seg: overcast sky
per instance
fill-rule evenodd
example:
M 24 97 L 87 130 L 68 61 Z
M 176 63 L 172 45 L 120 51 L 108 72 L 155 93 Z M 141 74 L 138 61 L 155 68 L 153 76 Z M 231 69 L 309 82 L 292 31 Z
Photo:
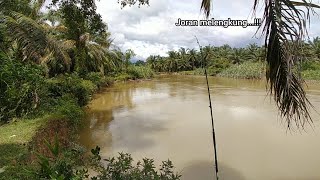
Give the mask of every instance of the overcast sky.
M 102 15 L 103 19 L 108 25 L 109 30 L 112 34 L 112 38 L 114 38 L 114 44 L 124 50 L 131 49 L 137 54 L 136 59 L 144 59 L 151 55 L 166 55 L 167 51 L 171 50 L 175 50 L 181 47 L 190 48 L 196 48 L 197 44 L 194 36 L 196 35 L 202 45 L 212 45 L 219 46 L 224 44 L 228 44 L 233 47 L 244 47 L 250 43 L 256 43 L 261 44 L 263 40 L 258 33 L 257 37 L 254 36 L 258 26 L 253 26 L 245 28 L 241 27 L 228 27 L 228 28 L 213 26 L 180 27 L 174 26 L 178 18 L 185 19 L 193 19 L 197 20 L 204 19 L 203 15 L 200 11 L 201 0 L 150 0 L 150 6 L 136 7 L 126 7 L 122 9 L 116 0 L 100 0 L 97 4 L 98 13 Z M 253 21 L 252 16 L 252 11 L 253 0 L 215 0 L 213 4 L 213 9 L 210 18 L 220 19 L 222 20 L 230 18 L 235 19 Z M 320 25 L 319 17 L 314 17 L 308 34 L 312 37 L 320 35 Z M 261 17 L 262 11 L 256 14 L 257 18 Z M 319 3 L 319 0 L 317 0 L 313 3 Z

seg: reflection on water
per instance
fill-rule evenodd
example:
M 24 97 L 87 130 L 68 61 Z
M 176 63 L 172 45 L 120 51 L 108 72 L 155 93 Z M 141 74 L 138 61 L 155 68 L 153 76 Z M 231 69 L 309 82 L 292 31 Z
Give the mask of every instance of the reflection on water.
M 102 93 L 96 96 L 89 106 L 85 126 L 80 133 L 80 141 L 86 148 L 92 148 L 99 144 L 101 148 L 101 153 L 103 157 L 114 156 L 119 152 L 127 152 L 132 154 L 135 159 L 141 159 L 145 157 L 155 158 L 157 165 L 163 160 L 170 159 L 182 174 L 184 180 L 199 179 L 213 179 L 214 175 L 210 117 L 206 85 L 204 77 L 180 76 L 164 76 L 151 81 L 119 84 L 107 89 Z M 320 129 L 318 121 L 319 115 L 314 114 L 315 126 L 314 130 L 310 129 L 306 132 L 287 132 L 284 125 L 278 118 L 276 109 L 272 100 L 266 94 L 264 81 L 240 80 L 217 78 L 210 78 L 213 101 L 220 170 L 220 179 L 254 180 L 259 179 L 263 180 L 276 179 L 286 180 L 293 179 L 320 179 L 320 154 Z M 317 110 L 320 106 L 320 85 L 313 84 L 309 86 L 308 96 Z

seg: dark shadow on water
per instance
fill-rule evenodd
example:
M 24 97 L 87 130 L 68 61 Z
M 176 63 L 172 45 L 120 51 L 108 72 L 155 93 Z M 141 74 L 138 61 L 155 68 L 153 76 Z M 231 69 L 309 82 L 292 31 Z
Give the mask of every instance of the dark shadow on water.
M 208 161 L 199 161 L 193 163 L 186 167 L 181 171 L 182 176 L 181 180 L 215 180 L 215 176 L 214 167 L 213 163 Z M 219 163 L 219 180 L 245 180 L 245 177 L 239 172 L 235 169 L 229 166 L 222 163 Z
M 147 114 L 133 113 L 127 110 L 121 110 L 121 108 L 116 108 L 118 109 L 98 111 L 92 110 L 87 112 L 87 118 L 84 123 L 83 127 L 79 133 L 80 137 L 80 141 L 82 145 L 88 149 L 93 148 L 98 145 L 104 148 L 104 146 L 116 148 L 124 148 L 128 151 L 132 153 L 133 152 L 140 151 L 148 147 L 153 146 L 156 142 L 154 139 L 147 136 L 149 134 L 153 134 L 156 132 L 164 131 L 166 129 L 165 125 L 167 120 L 159 115 L 155 115 L 152 113 Z M 122 117 L 115 118 L 114 114 L 120 114 L 116 111 L 127 113 L 131 115 L 125 115 Z
M 152 117 L 153 114 L 137 114 L 129 112 L 131 116 L 126 116 L 116 119 L 110 123 L 109 130 L 112 134 L 113 146 L 117 148 L 126 148 L 129 152 L 143 151 L 145 148 L 154 146 L 156 143 L 155 139 L 148 136 L 148 135 L 163 131 L 167 129 L 166 124 L 166 120 L 158 116 Z M 157 139 L 160 140 L 162 139 Z

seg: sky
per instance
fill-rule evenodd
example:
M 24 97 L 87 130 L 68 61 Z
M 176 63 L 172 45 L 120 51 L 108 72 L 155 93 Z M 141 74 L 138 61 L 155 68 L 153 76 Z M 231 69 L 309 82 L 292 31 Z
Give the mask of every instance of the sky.
M 195 37 L 196 35 L 202 47 L 206 45 L 220 46 L 228 43 L 232 47 L 244 47 L 251 43 L 263 44 L 263 37 L 261 37 L 261 32 L 256 33 L 258 26 L 245 27 L 247 28 L 230 26 L 227 28 L 215 26 L 176 26 L 175 24 L 179 18 L 193 20 L 200 20 L 204 19 L 204 15 L 200 11 L 201 0 L 149 0 L 150 6 L 143 6 L 139 8 L 137 5 L 130 7 L 126 7 L 122 9 L 120 4 L 118 4 L 118 0 L 101 0 L 97 2 L 97 11 L 101 14 L 103 19 L 108 25 L 108 30 L 111 32 L 114 44 L 122 50 L 131 49 L 136 53 L 135 60 L 144 60 L 151 55 L 157 55 L 166 56 L 169 50 L 176 50 L 181 47 L 188 48 L 198 48 Z M 224 20 L 230 18 L 234 20 L 248 20 L 248 22 L 253 22 L 252 13 L 253 0 L 213 0 L 212 11 L 209 19 L 213 18 L 217 20 Z M 319 16 L 314 16 L 311 20 L 309 35 L 311 38 L 320 35 L 320 25 Z M 262 8 L 259 8 L 255 17 L 262 18 Z M 319 0 L 317 0 L 312 3 L 319 3 Z

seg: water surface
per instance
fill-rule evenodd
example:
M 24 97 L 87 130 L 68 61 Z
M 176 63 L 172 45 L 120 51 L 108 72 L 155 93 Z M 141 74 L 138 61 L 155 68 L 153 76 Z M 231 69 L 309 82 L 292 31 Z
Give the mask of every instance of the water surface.
M 154 158 L 158 166 L 162 160 L 169 159 L 173 161 L 177 171 L 181 173 L 184 180 L 208 180 L 214 178 L 212 138 L 210 115 L 206 85 L 204 77 L 186 76 L 162 76 L 151 81 L 135 82 L 123 84 L 117 84 L 96 96 L 89 106 L 84 129 L 80 133 L 80 141 L 87 149 L 100 145 L 102 157 L 116 156 L 118 152 L 130 152 L 135 159 L 146 157 Z M 308 128 L 307 132 L 295 131 L 287 131 L 286 127 L 278 117 L 278 113 L 272 100 L 267 94 L 264 82 L 255 80 L 239 80 L 210 77 L 210 82 L 213 105 L 213 111 L 216 130 L 218 159 L 220 168 L 220 179 L 255 180 L 305 180 L 320 179 L 320 129 L 318 121 L 319 116 L 314 113 L 314 129 Z M 317 110 L 320 106 L 320 86 L 314 84 L 309 86 L 308 96 Z

